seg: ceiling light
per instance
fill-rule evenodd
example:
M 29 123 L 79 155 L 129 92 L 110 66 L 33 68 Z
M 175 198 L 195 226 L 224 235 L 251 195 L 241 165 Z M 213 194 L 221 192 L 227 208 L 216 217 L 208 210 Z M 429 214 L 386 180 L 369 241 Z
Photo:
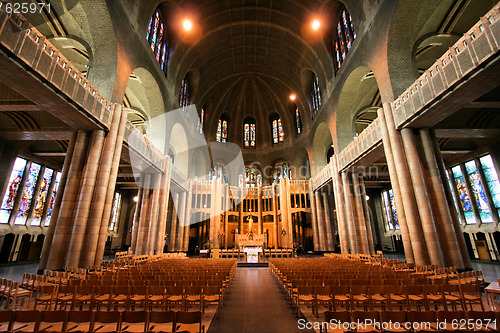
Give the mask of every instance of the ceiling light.
M 138 202 L 138 196 L 135 196 L 133 199 L 134 202 Z
M 296 99 L 296 96 L 293 92 L 292 94 L 290 94 L 289 98 L 292 102 L 293 101 Z
M 318 20 L 314 20 L 312 23 L 312 27 L 314 30 L 318 30 L 320 26 L 320 21 Z
M 193 26 L 193 23 L 189 20 L 184 20 L 183 25 L 184 29 L 187 31 L 191 30 Z

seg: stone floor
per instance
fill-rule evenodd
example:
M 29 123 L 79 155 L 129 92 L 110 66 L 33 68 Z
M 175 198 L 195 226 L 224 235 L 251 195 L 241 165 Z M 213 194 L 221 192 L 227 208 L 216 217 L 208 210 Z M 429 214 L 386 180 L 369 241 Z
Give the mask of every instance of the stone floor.
M 229 294 L 223 308 L 220 312 L 220 317 L 212 323 L 208 333 L 253 333 L 310 332 L 315 332 L 311 330 L 299 329 L 298 318 L 281 292 L 271 272 L 268 268 L 242 268 L 238 267 L 230 289 Z

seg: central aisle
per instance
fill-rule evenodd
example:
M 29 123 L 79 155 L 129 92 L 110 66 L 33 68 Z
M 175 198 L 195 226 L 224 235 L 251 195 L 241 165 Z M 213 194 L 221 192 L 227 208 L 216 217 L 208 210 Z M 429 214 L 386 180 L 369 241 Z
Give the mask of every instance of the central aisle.
M 214 321 L 208 332 L 209 333 L 271 333 L 294 332 L 313 332 L 315 331 L 301 330 L 298 329 L 298 319 L 289 304 L 280 290 L 269 268 L 248 268 L 238 267 L 231 285 L 228 296 L 218 319 Z

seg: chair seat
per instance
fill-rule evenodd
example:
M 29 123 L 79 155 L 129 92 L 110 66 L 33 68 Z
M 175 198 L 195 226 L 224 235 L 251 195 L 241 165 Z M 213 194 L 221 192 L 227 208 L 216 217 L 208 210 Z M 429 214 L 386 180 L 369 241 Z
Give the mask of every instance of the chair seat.
M 128 297 L 124 295 L 119 295 L 121 296 L 114 296 L 112 299 L 112 300 L 117 301 L 122 301 L 127 299 Z
M 353 299 L 357 301 L 365 301 L 369 299 L 369 298 L 363 295 L 357 295 L 353 296 Z
M 327 295 L 318 295 L 317 298 L 318 300 L 323 301 L 328 301 L 332 300 L 332 297 Z
M 314 296 L 308 295 L 299 295 L 299 300 L 305 301 L 309 301 L 314 300 Z
M 409 295 L 408 298 L 415 301 L 419 301 L 425 299 L 421 296 L 413 295 Z
M 335 296 L 335 300 L 344 301 L 348 300 L 351 298 L 348 296 Z
M 389 298 L 379 295 L 372 295 L 372 299 L 379 301 L 384 301 L 388 299 Z
M 442 297 L 437 295 L 427 295 L 427 298 L 434 301 L 437 300 L 442 300 Z
M 182 296 L 176 296 L 175 295 L 167 297 L 167 300 L 172 301 L 177 301 L 182 300 Z M 160 296 L 156 296 L 159 298 L 157 299 L 162 299 L 162 297 Z M 152 298 L 151 296 L 150 301 Z
M 391 298 L 392 300 L 399 301 L 405 300 L 405 297 L 398 295 L 392 295 Z
M 197 295 L 192 295 L 190 296 L 186 296 L 185 300 L 186 299 L 188 301 L 196 301 L 201 300 L 201 296 Z
M 205 301 L 210 301 L 208 302 L 215 301 L 216 301 L 220 299 L 221 298 L 217 295 L 213 295 L 215 296 L 206 296 L 204 297 Z

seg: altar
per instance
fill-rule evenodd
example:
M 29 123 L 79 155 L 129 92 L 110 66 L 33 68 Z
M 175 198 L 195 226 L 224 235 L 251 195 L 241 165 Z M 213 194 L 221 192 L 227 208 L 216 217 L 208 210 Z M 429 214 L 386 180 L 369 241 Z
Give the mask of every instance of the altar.
M 247 247 L 243 249 L 243 251 L 245 254 L 247 263 L 258 263 L 259 261 L 259 254 L 262 253 L 262 248 L 255 248 Z
M 236 240 L 236 246 L 241 247 L 239 248 L 248 247 L 264 247 L 266 238 L 264 234 L 257 234 L 250 233 L 246 234 L 238 234 L 234 235 L 236 236 L 235 242 Z

